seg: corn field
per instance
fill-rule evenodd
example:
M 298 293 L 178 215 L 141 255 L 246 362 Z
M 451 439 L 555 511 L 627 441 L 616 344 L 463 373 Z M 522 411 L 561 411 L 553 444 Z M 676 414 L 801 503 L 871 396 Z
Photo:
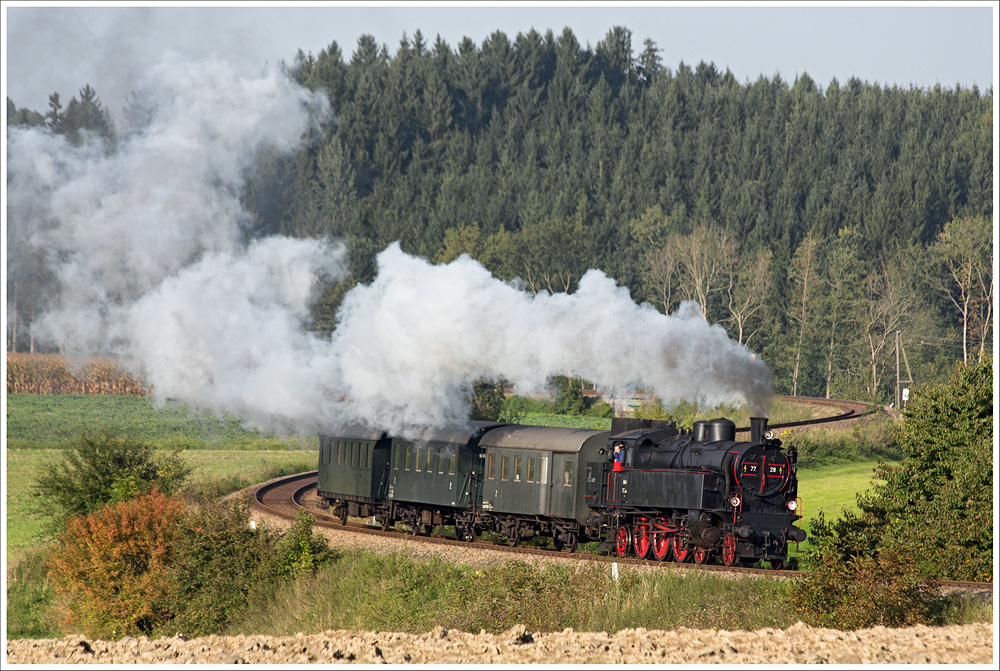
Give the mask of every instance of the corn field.
M 7 352 L 7 393 L 30 394 L 65 394 L 149 396 L 153 390 L 119 368 L 114 359 L 96 358 L 79 365 L 72 365 L 64 357 L 54 354 L 32 354 Z

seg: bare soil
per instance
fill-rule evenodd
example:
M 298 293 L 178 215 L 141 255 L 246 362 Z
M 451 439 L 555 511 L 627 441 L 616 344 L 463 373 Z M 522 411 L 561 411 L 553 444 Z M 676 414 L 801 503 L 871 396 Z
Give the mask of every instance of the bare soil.
M 995 662 L 993 625 L 987 624 L 897 629 L 877 628 L 847 632 L 814 628 L 798 623 L 785 630 L 736 631 L 681 629 L 671 631 L 623 630 L 613 634 L 576 632 L 570 629 L 557 633 L 532 633 L 520 625 L 499 635 L 462 633 L 438 628 L 425 634 L 334 631 L 289 637 L 255 636 L 212 636 L 187 640 L 182 636 L 152 640 L 128 637 L 119 641 L 89 640 L 79 635 L 59 639 L 6 641 L 7 664 L 154 664 L 179 663 L 232 664 L 324 664 L 329 663 L 390 664 L 810 664 L 988 664 Z

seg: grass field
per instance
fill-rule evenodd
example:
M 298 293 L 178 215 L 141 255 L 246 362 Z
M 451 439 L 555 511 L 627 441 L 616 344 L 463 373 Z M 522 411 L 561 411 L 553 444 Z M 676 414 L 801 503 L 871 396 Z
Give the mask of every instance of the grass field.
M 317 451 L 309 449 L 288 448 L 283 450 L 209 449 L 182 452 L 180 457 L 193 468 L 184 490 L 194 495 L 220 496 L 253 484 L 283 475 L 316 469 Z M 45 470 L 47 466 L 60 458 L 60 449 L 7 449 L 6 454 L 6 507 L 7 539 L 6 554 L 8 563 L 38 543 L 50 518 L 40 507 L 45 497 L 33 487 L 36 480 Z
M 802 526 L 809 534 L 811 530 L 811 523 L 821 510 L 828 521 L 837 517 L 845 510 L 851 509 L 857 511 L 856 494 L 872 488 L 874 470 L 879 461 L 859 461 L 854 463 L 819 466 L 815 468 L 799 468 L 798 473 L 798 492 L 801 504 L 800 513 L 803 517 Z M 799 544 L 799 552 L 805 552 L 811 547 L 808 536 L 807 540 Z
M 244 428 L 237 417 L 229 415 L 220 417 L 207 412 L 196 412 L 181 404 L 167 404 L 162 408 L 155 408 L 151 397 L 124 396 L 7 394 L 7 447 L 55 448 L 87 429 L 93 429 L 111 423 L 124 432 L 132 433 L 158 447 L 190 449 L 219 448 L 273 449 L 282 446 L 282 441 L 273 436 Z

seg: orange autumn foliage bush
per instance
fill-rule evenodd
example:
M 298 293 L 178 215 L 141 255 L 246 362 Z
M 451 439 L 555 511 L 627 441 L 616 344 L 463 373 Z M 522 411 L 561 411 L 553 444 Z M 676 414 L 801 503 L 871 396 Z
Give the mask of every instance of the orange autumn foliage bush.
M 170 598 L 172 591 L 172 545 L 185 508 L 182 501 L 155 491 L 147 495 L 113 504 L 86 515 L 71 518 L 49 565 L 49 575 L 59 596 L 59 605 L 65 617 L 65 625 L 92 637 L 119 638 L 124 635 L 148 635 L 171 617 Z

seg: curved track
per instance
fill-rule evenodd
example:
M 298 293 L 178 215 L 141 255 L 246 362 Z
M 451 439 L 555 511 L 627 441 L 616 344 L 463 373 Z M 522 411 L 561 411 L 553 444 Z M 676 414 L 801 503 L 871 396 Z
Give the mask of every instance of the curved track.
M 800 578 L 806 574 L 801 571 L 767 569 L 748 567 L 669 562 L 585 553 L 570 553 L 525 546 L 512 547 L 482 540 L 468 542 L 440 536 L 419 536 L 396 529 L 387 529 L 349 521 L 345 523 L 321 508 L 315 495 L 318 471 L 308 471 L 263 483 L 254 490 L 252 506 L 261 513 L 292 521 L 299 511 L 305 510 L 314 516 L 317 526 L 337 529 L 354 533 L 382 536 L 419 542 L 469 548 L 485 549 L 517 555 L 531 555 L 596 562 L 646 566 L 671 567 L 709 571 L 762 575 L 790 578 Z M 769 428 L 787 428 L 857 419 L 874 411 L 874 407 L 869 404 L 847 401 L 809 398 L 804 400 L 812 404 L 839 407 L 843 412 L 832 416 L 797 422 L 769 425 Z M 956 581 L 938 581 L 943 588 L 992 590 L 992 583 L 980 583 Z M 749 426 L 735 431 L 750 431 Z
M 719 565 L 669 562 L 576 552 L 557 551 L 527 546 L 510 546 L 483 540 L 468 542 L 440 536 L 416 535 L 401 530 L 409 528 L 404 525 L 400 528 L 386 529 L 357 522 L 344 523 L 320 508 L 315 497 L 310 502 L 310 495 L 315 491 L 317 483 L 317 471 L 309 471 L 271 481 L 260 485 L 254 495 L 252 506 L 260 512 L 291 521 L 299 510 L 305 510 L 315 517 L 317 526 L 356 533 L 403 539 L 418 542 L 466 548 L 481 549 L 518 555 L 531 555 L 550 558 L 557 557 L 571 560 L 646 566 L 680 567 L 700 570 L 788 577 L 801 577 L 800 571 L 776 570 L 747 567 L 726 567 Z
M 834 399 L 784 396 L 774 396 L 775 399 L 807 403 L 811 405 L 826 406 L 836 408 L 841 412 L 830 416 L 794 422 L 768 424 L 768 429 L 776 429 L 801 427 L 829 423 L 857 420 L 875 411 L 875 406 L 867 403 Z M 751 427 L 738 427 L 735 432 L 749 432 Z

